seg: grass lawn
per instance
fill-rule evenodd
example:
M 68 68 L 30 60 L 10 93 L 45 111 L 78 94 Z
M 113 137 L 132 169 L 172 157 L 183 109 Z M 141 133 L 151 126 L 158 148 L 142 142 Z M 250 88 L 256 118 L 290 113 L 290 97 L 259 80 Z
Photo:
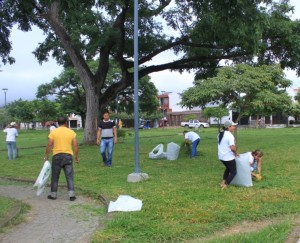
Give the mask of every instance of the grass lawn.
M 98 146 L 80 146 L 80 164 L 75 164 L 75 185 L 79 189 L 76 193 L 84 193 L 95 198 L 100 194 L 113 201 L 120 195 L 128 195 L 143 200 L 142 210 L 138 212 L 118 212 L 114 213 L 113 219 L 107 222 L 104 229 L 95 233 L 93 242 L 181 242 L 186 241 L 197 242 L 197 237 L 207 237 L 216 232 L 230 226 L 238 224 L 242 221 L 257 221 L 281 217 L 286 219 L 273 227 L 266 228 L 258 232 L 235 236 L 222 242 L 283 242 L 292 227 L 291 217 L 300 213 L 300 189 L 299 185 L 300 157 L 299 143 L 300 129 L 296 128 L 270 129 L 238 129 L 238 136 L 237 140 L 239 153 L 260 149 L 264 151 L 263 164 L 263 180 L 259 182 L 255 181 L 252 188 L 236 187 L 232 186 L 222 191 L 220 187 L 224 166 L 217 159 L 217 128 L 200 129 L 201 142 L 198 147 L 199 158 L 191 160 L 186 152 L 180 152 L 178 160 L 174 161 L 149 159 L 148 154 L 157 144 L 162 143 L 166 146 L 170 142 L 174 142 L 180 145 L 183 141 L 182 128 L 159 129 L 139 130 L 140 163 L 141 171 L 149 175 L 151 179 L 137 183 L 127 183 L 127 176 L 134 171 L 134 130 L 127 130 L 127 136 L 116 145 L 113 160 L 113 168 L 102 167 Z M 19 137 L 17 141 L 20 157 L 15 161 L 7 161 L 4 142 L 0 156 L 0 177 L 9 177 L 35 180 L 42 166 L 45 147 L 47 140 L 47 131 L 20 131 Z M 77 131 L 80 142 L 83 136 L 83 131 Z M 60 183 L 65 184 L 64 176 L 61 176 Z M 256 240 L 263 237 L 263 241 Z

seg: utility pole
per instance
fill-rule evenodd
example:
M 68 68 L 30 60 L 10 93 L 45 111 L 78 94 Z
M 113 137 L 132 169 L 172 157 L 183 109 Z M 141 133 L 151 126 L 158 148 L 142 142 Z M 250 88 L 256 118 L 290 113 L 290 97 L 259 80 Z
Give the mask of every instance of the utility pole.
M 5 103 L 4 107 L 6 107 L 6 94 L 8 90 L 7 88 L 3 88 L 2 90 L 4 91 L 5 101 L 5 102 L 4 105 Z

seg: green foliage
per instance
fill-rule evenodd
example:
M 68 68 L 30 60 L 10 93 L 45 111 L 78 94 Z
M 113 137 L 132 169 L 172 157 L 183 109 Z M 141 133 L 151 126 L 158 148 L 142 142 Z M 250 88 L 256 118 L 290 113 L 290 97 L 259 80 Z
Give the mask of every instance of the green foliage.
M 59 107 L 57 103 L 49 101 L 50 100 L 42 100 L 24 101 L 21 99 L 18 100 L 10 103 L 6 106 L 6 111 L 9 117 L 13 120 L 17 122 L 20 122 L 29 123 L 33 121 L 38 121 L 43 122 L 51 120 L 56 120 L 57 116 L 60 114 L 59 111 Z
M 203 114 L 204 116 L 209 118 L 214 117 L 216 117 L 218 120 L 220 124 L 220 119 L 223 117 L 228 115 L 228 109 L 224 108 L 226 107 L 219 106 L 217 107 L 208 107 L 204 109 Z
M 120 139 L 124 140 L 125 139 L 127 132 L 125 129 L 122 129 L 118 128 L 117 133 L 118 139 L 122 138 Z
M 81 115 L 84 123 L 87 108 L 86 103 L 86 93 L 75 68 L 67 67 L 59 76 L 53 79 L 51 83 L 39 85 L 37 93 L 37 98 L 47 99 L 48 96 L 56 96 L 56 102 L 60 104 L 60 110 L 64 113 L 73 113 Z M 141 112 L 143 112 L 147 115 L 151 115 L 156 112 L 158 106 L 157 93 L 157 89 L 151 81 L 149 75 L 140 79 L 139 84 L 139 105 Z M 111 101 L 105 108 L 107 110 L 116 111 L 119 113 L 123 113 L 132 114 L 134 109 L 134 93 L 133 86 L 130 86 L 121 91 L 116 94 L 116 98 Z M 103 90 L 105 90 L 110 86 L 120 81 L 120 70 L 112 59 L 111 64 L 112 68 L 109 70 Z M 94 73 L 99 62 L 100 61 L 94 61 L 89 62 L 89 66 Z
M 292 21 L 289 16 L 292 9 L 288 1 L 257 0 L 259 1 L 226 1 L 214 0 L 164 1 L 158 0 L 148 1 L 142 0 L 139 4 L 139 34 L 139 70 L 138 75 L 139 79 L 145 77 L 151 73 L 166 70 L 180 71 L 187 70 L 196 70 L 198 78 L 207 78 L 215 75 L 216 69 L 223 65 L 223 60 L 235 63 L 253 63 L 255 59 L 260 64 L 273 64 L 279 62 L 282 68 L 291 68 L 300 72 L 299 49 L 300 34 L 299 21 Z M 14 59 L 10 55 L 11 48 L 10 35 L 12 27 L 16 25 L 20 30 L 29 31 L 34 24 L 45 33 L 46 38 L 36 49 L 34 53 L 39 62 L 47 61 L 50 55 L 56 59 L 58 63 L 66 67 L 74 66 L 87 95 L 87 109 L 85 141 L 91 144 L 94 140 L 93 131 L 99 112 L 104 110 L 116 97 L 119 92 L 133 85 L 134 76 L 133 72 L 134 62 L 134 2 L 126 0 L 94 1 L 67 0 L 55 1 L 45 1 L 1 0 L 0 43 L 1 41 L 0 57 L 3 63 L 13 63 Z M 108 73 L 114 68 L 111 64 L 112 57 L 121 70 L 119 82 L 107 85 Z M 154 65 L 151 61 L 168 51 L 178 56 Z M 89 61 L 99 59 L 99 63 L 95 69 L 90 68 Z
M 218 121 L 218 127 L 220 131 L 221 129 L 221 121 L 222 117 L 229 115 L 227 114 L 229 113 L 227 108 L 220 106 L 216 107 L 208 107 L 203 110 L 203 113 L 205 117 L 211 118 L 213 117 L 217 119 Z
M 255 242 L 265 236 L 273 238 L 272 234 L 276 234 L 280 240 L 287 236 L 289 226 L 284 221 L 286 216 L 299 215 L 300 211 L 299 172 L 299 160 L 300 152 L 298 148 L 300 132 L 300 128 L 266 129 L 241 129 L 238 133 L 238 152 L 252 151 L 258 148 L 264 151 L 263 164 L 263 181 L 254 181 L 253 187 L 247 188 L 230 186 L 225 190 L 221 190 L 219 185 L 225 168 L 217 158 L 217 131 L 213 128 L 207 128 L 200 133 L 201 141 L 198 147 L 199 158 L 191 160 L 186 152 L 180 152 L 179 158 L 175 161 L 149 159 L 148 154 L 157 144 L 162 143 L 165 147 L 170 142 L 181 144 L 183 140 L 182 129 L 168 129 L 147 129 L 139 131 L 140 165 L 142 172 L 149 173 L 150 179 L 139 183 L 130 183 L 126 182 L 127 175 L 133 172 L 135 165 L 134 136 L 127 136 L 125 141 L 114 146 L 113 164 L 111 168 L 102 167 L 98 146 L 80 145 L 80 156 L 81 164 L 74 164 L 75 176 L 75 185 L 78 195 L 84 192 L 96 200 L 99 194 L 104 195 L 108 200 L 115 201 L 119 195 L 130 195 L 143 201 L 142 211 L 127 213 L 118 212 L 113 214 L 111 220 L 104 222 L 104 226 L 93 237 L 93 242 L 176 242 L 193 241 L 214 235 L 214 233 L 235 225 L 243 225 L 244 220 L 255 224 L 262 220 L 283 219 L 283 223 L 271 226 L 280 232 L 273 232 L 270 228 L 238 238 Z M 20 130 L 17 142 L 19 149 L 19 157 L 17 163 L 7 163 L 5 152 L 1 153 L 0 166 L 0 177 L 7 177 L 28 179 L 34 181 L 41 168 L 48 131 L 28 131 Z M 83 137 L 83 131 L 77 131 L 79 142 Z M 65 178 L 61 176 L 59 184 L 66 185 Z M 129 129 L 124 129 L 129 134 L 134 132 Z
M 190 115 L 186 115 L 185 118 L 186 121 L 193 119 L 196 119 L 198 117 L 194 114 L 188 114 Z
M 269 115 L 273 113 L 288 111 L 291 105 L 291 99 L 288 95 L 285 89 L 291 85 L 291 81 L 284 78 L 284 74 L 279 65 L 268 66 L 266 65 L 252 67 L 244 64 L 239 64 L 232 66 L 224 67 L 219 70 L 216 77 L 203 80 L 199 80 L 195 81 L 195 86 L 190 88 L 183 93 L 182 98 L 182 105 L 189 107 L 201 106 L 203 107 L 209 103 L 221 104 L 226 107 L 230 105 L 232 109 L 238 110 L 240 114 L 238 120 L 243 114 L 260 115 Z

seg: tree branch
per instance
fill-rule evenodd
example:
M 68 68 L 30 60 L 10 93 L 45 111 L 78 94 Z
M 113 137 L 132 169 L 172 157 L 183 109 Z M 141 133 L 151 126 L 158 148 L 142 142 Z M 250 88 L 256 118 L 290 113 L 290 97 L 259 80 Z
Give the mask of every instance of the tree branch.
M 49 23 L 60 40 L 65 49 L 69 56 L 73 64 L 78 72 L 78 74 L 83 82 L 84 83 L 85 83 L 87 79 L 86 77 L 88 76 L 90 80 L 94 79 L 93 75 L 83 57 L 76 49 L 72 44 L 71 38 L 70 37 L 67 33 L 67 31 L 63 26 L 59 20 L 58 14 L 59 8 L 59 0 L 55 0 L 51 2 L 50 8 L 48 13 L 47 13 L 43 16 Z

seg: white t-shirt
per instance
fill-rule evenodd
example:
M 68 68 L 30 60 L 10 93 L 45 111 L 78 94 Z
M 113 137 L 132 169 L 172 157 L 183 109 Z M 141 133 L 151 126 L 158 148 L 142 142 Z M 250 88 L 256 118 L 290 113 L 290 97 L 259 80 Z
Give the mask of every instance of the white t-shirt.
M 251 165 L 254 163 L 254 158 L 252 154 L 252 152 L 247 152 L 248 156 L 248 160 Z
M 12 127 L 13 128 L 6 128 L 4 129 L 4 133 L 6 133 L 6 141 L 9 142 L 15 142 L 16 140 L 17 135 L 18 137 L 18 132 L 16 128 Z
M 195 140 L 200 139 L 200 137 L 197 133 L 190 131 L 192 132 L 189 132 L 185 133 L 185 139 L 186 139 L 192 142 L 197 141 Z
M 232 133 L 228 131 L 226 131 L 225 130 L 224 135 L 220 143 L 218 142 L 218 156 L 219 160 L 228 161 L 232 160 L 236 157 L 230 148 L 230 146 L 235 145 L 235 139 Z M 219 137 L 218 136 L 218 141 L 219 141 Z
M 55 129 L 56 129 L 56 126 L 52 125 L 51 125 L 49 129 L 50 131 L 50 132 Z
M 248 154 L 248 159 L 250 164 L 251 172 L 257 169 L 257 164 L 255 160 L 254 159 L 254 158 L 252 154 L 252 152 L 247 152 Z

